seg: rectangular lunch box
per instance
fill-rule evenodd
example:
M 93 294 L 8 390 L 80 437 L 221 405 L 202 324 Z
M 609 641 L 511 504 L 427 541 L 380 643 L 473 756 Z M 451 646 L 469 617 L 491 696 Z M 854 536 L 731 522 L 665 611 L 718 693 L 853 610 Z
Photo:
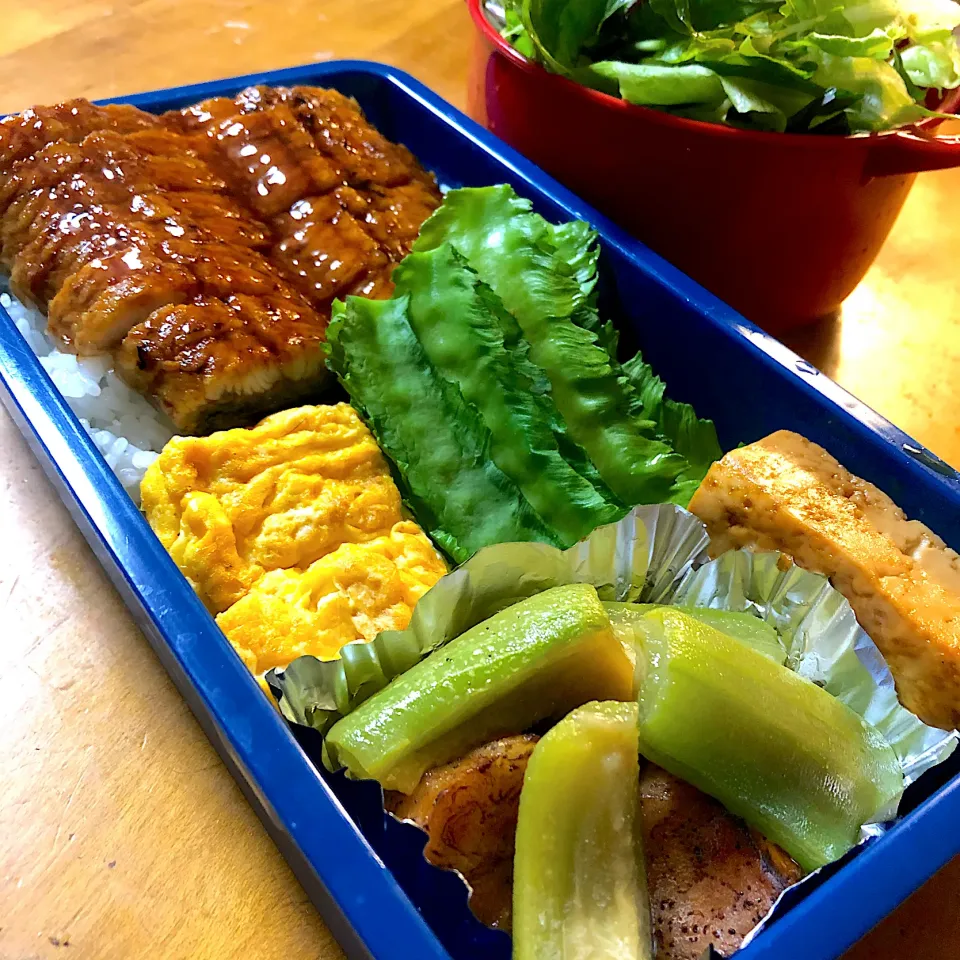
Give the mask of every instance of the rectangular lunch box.
M 292 731 L 272 707 L 110 470 L 6 313 L 0 308 L 0 378 L 3 402 L 197 718 L 350 959 L 509 958 L 508 938 L 480 927 L 467 913 L 458 878 L 435 870 L 422 860 L 423 836 L 413 829 L 388 831 L 377 794 L 322 770 L 313 730 Z M 354 97 L 382 134 L 405 145 L 448 187 L 508 182 L 550 220 L 586 219 L 599 230 L 602 247 L 602 306 L 666 381 L 671 397 L 694 404 L 700 416 L 714 418 L 724 449 L 787 427 L 824 446 L 852 471 L 881 487 L 906 511 L 960 550 L 960 475 L 813 368 L 623 232 L 410 76 L 387 66 L 343 60 L 121 98 L 146 110 L 162 112 L 217 95 L 233 95 L 251 83 L 328 85 Z M 960 850 L 960 756 L 956 755 L 908 789 L 898 824 L 797 890 L 773 922 L 737 954 L 739 960 L 824 960 L 837 957 Z

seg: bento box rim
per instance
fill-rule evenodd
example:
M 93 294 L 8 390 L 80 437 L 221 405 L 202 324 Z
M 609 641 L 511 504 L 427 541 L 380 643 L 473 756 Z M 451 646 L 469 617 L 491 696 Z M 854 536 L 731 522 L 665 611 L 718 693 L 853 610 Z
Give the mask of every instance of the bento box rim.
M 0 307 L 0 369 L 5 405 L 187 702 L 348 955 L 383 960 L 449 957 L 444 948 L 265 698 L 124 491 L 4 310 Z M 149 111 L 235 92 L 250 84 L 294 84 L 364 74 L 397 89 L 520 178 L 531 192 L 551 201 L 572 217 L 591 221 L 605 243 L 657 283 L 677 293 L 709 323 L 724 330 L 760 362 L 795 379 L 819 403 L 852 416 L 862 437 L 872 434 L 889 443 L 918 483 L 936 486 L 960 508 L 960 483 L 907 456 L 902 447 L 915 441 L 626 233 L 406 72 L 385 64 L 341 59 L 105 99 L 99 103 L 130 103 Z M 837 956 L 960 851 L 960 832 L 953 829 L 960 806 L 960 779 L 957 775 L 736 955 L 743 960 L 826 960 Z M 322 802 L 303 821 L 304 805 L 311 796 Z

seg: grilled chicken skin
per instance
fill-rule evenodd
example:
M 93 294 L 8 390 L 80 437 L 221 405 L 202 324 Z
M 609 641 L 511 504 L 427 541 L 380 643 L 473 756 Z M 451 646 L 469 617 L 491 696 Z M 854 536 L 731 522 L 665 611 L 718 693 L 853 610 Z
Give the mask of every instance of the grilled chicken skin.
M 710 944 L 727 956 L 738 948 L 746 934 L 764 917 L 784 889 L 801 878 L 800 868 L 781 850 L 763 839 L 711 798 L 653 764 L 645 764 L 640 774 L 640 799 L 647 877 L 658 960 L 698 960 Z M 415 823 L 429 834 L 424 856 L 434 865 L 459 871 L 471 887 L 470 907 L 481 922 L 510 929 L 514 842 L 524 771 L 538 738 L 525 734 L 491 742 L 450 763 L 427 772 L 413 794 L 386 793 L 386 808 L 399 818 Z
M 744 937 L 761 921 L 786 887 L 800 880 L 801 870 L 784 852 L 757 834 L 717 802 L 692 786 L 650 763 L 641 770 L 640 790 L 647 875 L 658 959 L 665 960 L 698 960 L 710 944 L 725 956 L 738 949 Z
M 428 861 L 439 867 L 458 871 L 471 887 L 470 906 L 475 915 L 487 925 L 510 930 L 514 847 L 521 789 L 528 760 L 539 738 L 530 734 L 494 741 L 471 751 L 465 757 L 427 772 L 411 796 L 393 792 L 386 793 L 387 808 L 398 818 L 411 821 L 427 831 L 429 838 L 424 852 Z

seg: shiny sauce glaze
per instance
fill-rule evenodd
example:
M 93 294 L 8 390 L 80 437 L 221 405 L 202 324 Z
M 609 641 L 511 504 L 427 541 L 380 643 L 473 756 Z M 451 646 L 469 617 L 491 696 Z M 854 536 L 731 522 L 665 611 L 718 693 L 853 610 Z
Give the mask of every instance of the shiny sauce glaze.
M 216 98 L 167 116 L 166 121 L 201 141 L 197 149 L 222 175 L 243 202 L 268 220 L 274 240 L 270 257 L 315 306 L 326 307 L 334 297 L 350 294 L 387 297 L 393 288 L 389 281 L 390 267 L 408 253 L 424 219 L 439 205 L 440 195 L 434 181 L 402 146 L 389 142 L 367 122 L 353 101 L 336 92 L 302 87 L 289 90 L 253 87 L 233 99 Z
M 320 349 L 334 296 L 390 296 L 392 267 L 409 251 L 423 221 L 441 202 L 436 184 L 405 149 L 385 139 L 366 121 L 355 102 L 333 91 L 255 87 L 233 99 L 217 98 L 159 118 L 127 106 L 99 107 L 82 100 L 32 110 L 0 122 L 0 258 L 16 294 L 48 311 L 49 329 L 67 349 L 84 355 L 113 351 L 120 375 L 161 403 L 183 432 L 245 421 L 313 391 L 325 377 Z

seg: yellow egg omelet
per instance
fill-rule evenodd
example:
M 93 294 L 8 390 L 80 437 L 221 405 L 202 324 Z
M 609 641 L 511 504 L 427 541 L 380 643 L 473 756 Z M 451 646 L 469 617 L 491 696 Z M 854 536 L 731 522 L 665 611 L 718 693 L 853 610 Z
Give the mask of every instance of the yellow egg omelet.
M 258 675 L 306 653 L 331 659 L 345 643 L 371 639 L 382 630 L 406 628 L 415 603 L 446 571 L 445 564 L 421 529 L 403 516 L 400 496 L 377 444 L 352 407 L 343 403 L 333 406 L 308 406 L 276 413 L 250 429 L 239 428 L 202 437 L 177 437 L 170 441 L 142 481 L 142 506 L 147 520 L 252 672 Z
M 247 595 L 217 617 L 217 622 L 255 675 L 287 664 L 293 658 L 309 653 L 322 659 L 332 659 L 343 645 L 359 640 L 372 640 L 380 631 L 405 628 L 417 601 L 443 572 L 436 553 L 416 524 L 407 521 L 396 524 L 388 535 L 361 544 L 347 543 L 303 570 L 276 570 L 266 574 Z

